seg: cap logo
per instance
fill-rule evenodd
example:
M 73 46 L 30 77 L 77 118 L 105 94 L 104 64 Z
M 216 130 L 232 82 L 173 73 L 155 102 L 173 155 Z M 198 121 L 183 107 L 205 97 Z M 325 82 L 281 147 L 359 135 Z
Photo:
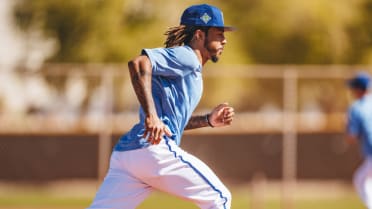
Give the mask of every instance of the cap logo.
M 207 13 L 205 13 L 199 18 L 206 24 L 212 19 Z

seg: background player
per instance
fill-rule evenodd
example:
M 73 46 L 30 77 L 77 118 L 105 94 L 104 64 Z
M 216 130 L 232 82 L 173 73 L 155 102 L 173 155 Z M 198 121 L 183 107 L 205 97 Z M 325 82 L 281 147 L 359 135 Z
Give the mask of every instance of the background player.
M 193 202 L 201 208 L 206 209 L 229 209 L 231 204 L 231 195 L 228 190 L 208 166 L 198 159 L 182 150 L 179 145 L 184 130 L 209 126 L 218 127 L 230 125 L 235 111 L 226 102 L 217 106 L 208 114 L 199 116 L 191 116 L 202 95 L 202 66 L 209 60 L 217 62 L 227 42 L 223 32 L 233 30 L 233 28 L 224 26 L 222 11 L 213 6 L 204 4 L 191 6 L 184 11 L 181 20 L 180 26 L 171 28 L 167 32 L 166 48 L 144 49 L 140 55 L 129 62 L 130 75 L 135 92 L 141 105 L 140 112 L 140 122 L 133 127 L 128 133 L 122 136 L 115 147 L 111 157 L 109 170 L 90 208 L 118 208 L 132 209 L 142 202 L 154 188 L 163 191 Z
M 368 94 L 368 90 L 370 83 L 370 76 L 365 72 L 363 72 L 358 74 L 348 82 L 351 91 L 356 100 L 350 107 L 348 112 L 348 116 L 347 135 L 348 133 L 347 142 L 352 143 L 359 142 L 364 156 L 364 161 L 355 173 L 353 178 L 354 184 L 359 195 L 365 204 L 370 209 L 372 209 L 372 95 Z

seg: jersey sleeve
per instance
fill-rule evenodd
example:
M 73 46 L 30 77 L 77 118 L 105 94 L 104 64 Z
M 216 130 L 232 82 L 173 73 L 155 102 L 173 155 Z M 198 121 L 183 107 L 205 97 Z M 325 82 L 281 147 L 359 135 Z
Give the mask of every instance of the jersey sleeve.
M 351 107 L 350 107 L 348 111 L 347 122 L 347 132 L 349 135 L 356 136 L 356 137 L 359 136 L 361 131 L 360 118 L 358 115 L 358 112 L 354 105 Z
M 141 54 L 148 56 L 152 65 L 152 71 L 153 75 L 157 76 L 172 77 L 183 77 L 193 72 L 202 70 L 194 52 L 179 48 L 172 49 L 168 48 L 156 48 L 154 49 L 143 49 Z

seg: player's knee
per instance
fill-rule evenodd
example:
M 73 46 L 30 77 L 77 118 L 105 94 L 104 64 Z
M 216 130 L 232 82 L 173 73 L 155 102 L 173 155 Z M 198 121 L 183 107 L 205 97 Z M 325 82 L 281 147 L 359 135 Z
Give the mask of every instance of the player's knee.
M 218 209 L 230 209 L 232 200 L 232 195 L 230 191 L 226 188 L 222 189 L 224 190 L 221 190 L 220 198 L 215 202 L 216 206 L 215 208 Z
M 230 191 L 226 188 L 225 193 L 224 191 L 224 195 L 226 199 L 226 204 L 225 202 L 226 209 L 229 209 L 231 206 L 232 199 L 232 195 Z
M 216 193 L 213 195 L 213 199 L 212 196 L 209 198 L 208 199 L 210 200 L 203 202 L 204 203 L 198 205 L 200 208 L 205 209 L 230 209 L 231 205 L 232 196 L 230 191 L 226 188 L 219 188 L 219 190 L 215 190 Z

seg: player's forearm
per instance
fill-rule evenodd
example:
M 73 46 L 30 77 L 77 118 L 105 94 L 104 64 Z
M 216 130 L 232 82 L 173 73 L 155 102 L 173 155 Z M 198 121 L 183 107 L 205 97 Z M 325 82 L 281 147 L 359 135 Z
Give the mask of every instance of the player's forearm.
M 142 58 L 138 58 L 133 60 L 128 63 L 132 85 L 134 89 L 135 93 L 142 108 L 147 116 L 154 115 L 156 115 L 156 111 L 152 95 L 151 76 L 152 78 L 151 66 Z
M 185 128 L 185 130 L 187 130 L 199 128 L 206 127 L 210 127 L 210 125 L 208 121 L 208 115 L 201 115 L 199 116 L 192 116 L 188 122 L 188 123 Z

